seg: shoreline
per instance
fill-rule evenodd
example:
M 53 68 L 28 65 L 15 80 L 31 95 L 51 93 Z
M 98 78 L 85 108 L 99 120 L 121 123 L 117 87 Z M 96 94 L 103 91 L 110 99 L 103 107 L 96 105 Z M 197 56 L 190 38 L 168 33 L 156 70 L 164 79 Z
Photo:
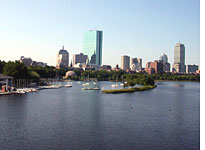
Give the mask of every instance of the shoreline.
M 144 91 L 156 88 L 158 86 L 156 85 L 151 85 L 153 86 L 150 85 L 148 86 L 137 87 L 125 89 L 117 89 L 107 90 L 103 90 L 102 93 L 110 94 L 114 94 L 127 93 L 132 93 L 138 91 Z
M 155 80 L 155 82 L 168 82 L 166 81 L 175 82 L 195 82 L 200 83 L 200 81 L 196 81 L 184 80 Z

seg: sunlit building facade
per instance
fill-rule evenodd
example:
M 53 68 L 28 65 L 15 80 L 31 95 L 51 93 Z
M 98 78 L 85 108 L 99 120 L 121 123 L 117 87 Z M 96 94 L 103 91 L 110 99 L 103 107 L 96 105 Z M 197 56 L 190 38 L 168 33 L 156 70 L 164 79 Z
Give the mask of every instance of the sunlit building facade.
M 178 43 L 177 43 L 174 49 L 174 63 L 172 69 L 173 67 L 173 72 L 186 72 L 185 59 L 185 48 L 184 44 Z
M 56 67 L 57 69 L 64 68 L 68 68 L 69 64 L 69 52 L 68 54 L 67 50 L 64 49 L 64 45 L 61 50 L 58 52 L 57 56 L 57 60 Z
M 89 62 L 89 63 L 94 64 L 101 66 L 102 62 L 102 46 L 103 36 L 103 32 L 101 31 L 95 30 L 91 30 L 87 32 L 86 32 L 84 36 L 83 45 L 83 53 L 88 56 Z
M 125 55 L 123 56 L 121 56 L 121 69 L 124 70 L 130 70 L 130 57 Z

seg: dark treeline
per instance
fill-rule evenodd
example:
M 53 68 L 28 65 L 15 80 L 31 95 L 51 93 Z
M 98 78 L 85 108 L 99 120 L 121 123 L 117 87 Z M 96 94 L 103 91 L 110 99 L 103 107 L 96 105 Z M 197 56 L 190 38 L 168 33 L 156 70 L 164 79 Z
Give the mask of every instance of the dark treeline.
M 56 69 L 56 68 L 52 66 L 42 67 L 33 67 L 31 66 L 27 67 L 22 63 L 21 63 L 18 61 L 13 62 L 13 61 L 6 62 L 2 61 L 0 61 L 0 73 L 14 77 L 16 79 L 33 79 L 48 78 L 57 78 L 55 77 L 62 78 L 64 76 L 67 70 L 65 69 Z
M 88 78 L 90 79 L 93 78 L 98 80 L 99 81 L 123 81 L 134 80 L 138 84 L 144 84 L 145 80 L 146 79 L 163 80 L 184 81 L 200 81 L 200 75 L 193 75 L 189 74 L 183 75 L 176 75 L 171 73 L 157 74 L 148 75 L 147 73 L 139 73 L 129 74 L 122 70 L 118 71 L 93 70 L 86 70 L 86 71 L 78 69 L 70 69 L 73 70 L 77 75 L 76 77 L 72 77 L 72 79 L 77 80 L 84 80 Z M 62 78 L 66 73 L 69 69 L 56 69 L 56 68 L 52 66 L 42 67 L 27 67 L 22 63 L 18 61 L 13 62 L 11 61 L 8 62 L 0 61 L 0 73 L 14 77 L 14 79 L 35 79 L 46 78 L 44 79 L 53 78 L 57 78 L 62 79 Z

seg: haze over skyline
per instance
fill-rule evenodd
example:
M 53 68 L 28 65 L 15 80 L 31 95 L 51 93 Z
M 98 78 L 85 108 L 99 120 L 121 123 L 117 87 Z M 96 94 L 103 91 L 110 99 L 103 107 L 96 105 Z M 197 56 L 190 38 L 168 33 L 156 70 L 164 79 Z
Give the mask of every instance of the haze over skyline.
M 16 1 L 8 0 L 6 1 L 0 1 L 0 53 L 1 51 L 0 60 L 19 60 L 20 56 L 31 57 L 33 60 L 46 62 L 50 65 L 56 65 L 56 56 L 59 50 L 64 45 L 70 56 L 71 61 L 73 54 L 83 52 L 83 36 L 86 31 L 93 29 L 97 29 L 103 31 L 102 64 L 109 64 L 113 66 L 120 63 L 121 55 L 128 55 L 131 57 L 137 57 L 142 58 L 144 68 L 146 62 L 157 60 L 163 52 L 167 54 L 169 62 L 172 66 L 174 58 L 174 48 L 179 39 L 185 46 L 185 64 L 196 64 L 200 65 L 200 11 L 199 0 L 169 0 L 165 1 L 161 0 L 132 0 L 128 1 L 124 0 L 120 0 L 116 1 L 112 0 L 97 1 L 91 0 L 82 1 L 78 0 L 74 1 L 68 0 L 35 0 L 37 1 L 28 0 Z

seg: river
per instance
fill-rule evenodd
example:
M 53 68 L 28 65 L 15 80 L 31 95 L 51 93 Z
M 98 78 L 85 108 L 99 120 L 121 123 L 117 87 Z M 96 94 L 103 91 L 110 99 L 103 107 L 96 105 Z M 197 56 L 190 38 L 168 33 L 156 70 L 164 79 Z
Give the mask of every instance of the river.
M 200 112 L 200 83 L 188 82 L 161 82 L 157 83 L 158 87 L 152 90 L 132 93 L 116 94 L 102 94 L 101 91 L 94 90 L 90 91 L 81 89 L 81 84 L 77 84 L 77 82 L 73 82 L 73 87 L 69 88 L 51 89 L 43 90 L 36 92 L 19 95 L 10 95 L 0 96 L 0 150 L 43 150 L 47 149 L 52 150 L 56 149 L 83 150 L 151 150 L 198 150 L 200 145 L 200 120 L 199 116 Z M 99 87 L 106 89 L 111 88 L 111 82 L 99 82 Z

